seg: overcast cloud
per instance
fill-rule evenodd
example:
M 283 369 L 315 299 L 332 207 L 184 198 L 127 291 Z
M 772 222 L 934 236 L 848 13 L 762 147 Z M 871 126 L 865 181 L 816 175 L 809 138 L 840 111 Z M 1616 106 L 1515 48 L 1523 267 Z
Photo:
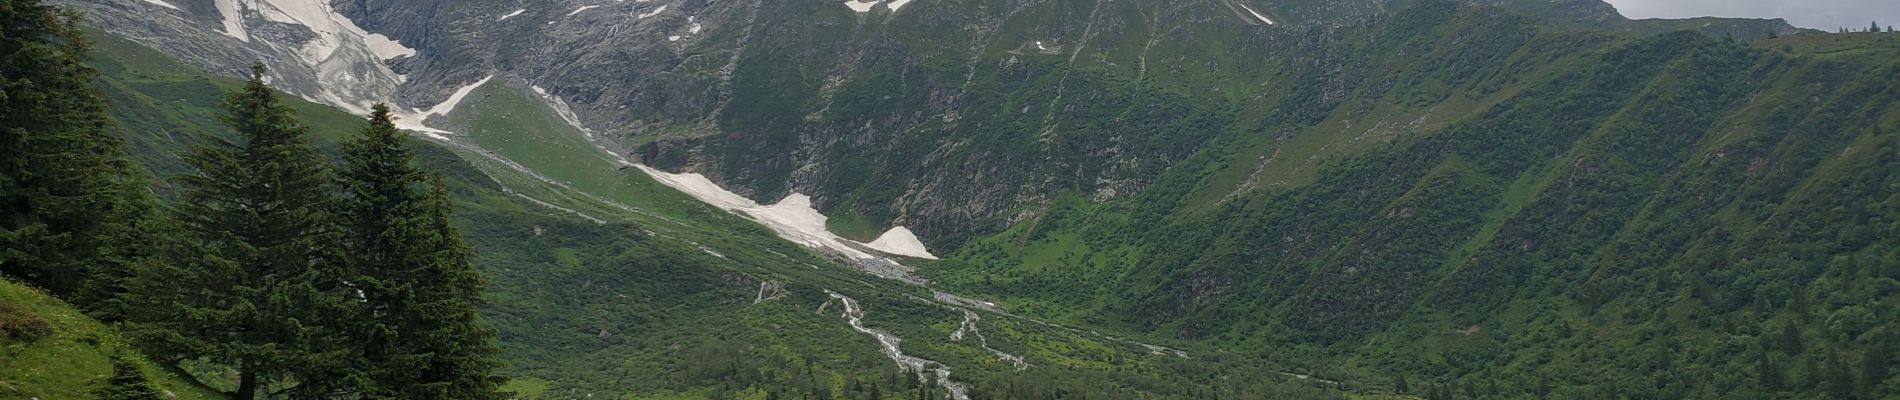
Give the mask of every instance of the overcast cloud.
M 1900 25 L 1900 0 L 1605 0 L 1616 6 L 1623 15 L 1632 18 L 1679 18 L 1705 16 L 1762 18 L 1785 18 L 1793 25 L 1830 31 L 1843 27 L 1863 29 L 1872 21 L 1879 21 L 1882 26 Z

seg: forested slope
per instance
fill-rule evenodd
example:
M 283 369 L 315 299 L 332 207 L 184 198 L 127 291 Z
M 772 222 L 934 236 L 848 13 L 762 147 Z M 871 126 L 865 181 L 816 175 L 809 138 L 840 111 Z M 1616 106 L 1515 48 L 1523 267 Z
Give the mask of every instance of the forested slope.
M 1526 39 L 1501 48 L 1459 44 L 1460 55 L 1440 60 L 1412 45 L 1403 53 L 1378 53 L 1391 36 L 1341 46 L 1374 62 L 1356 65 L 1395 69 L 1396 83 L 1351 90 L 1322 105 L 1273 129 L 1235 135 L 1221 143 L 1261 143 L 1259 153 L 1243 145 L 1209 146 L 1172 169 L 1149 190 L 1128 201 L 1088 202 L 1075 195 L 1002 233 L 975 240 L 937 270 L 946 286 L 1004 297 L 1010 305 L 1097 323 L 1260 350 L 1262 356 L 1352 360 L 1336 374 L 1406 376 L 1450 385 L 1459 393 L 1570 397 L 1726 397 L 1788 393 L 1797 397 L 1874 398 L 1888 396 L 1895 332 L 1896 238 L 1900 164 L 1900 85 L 1900 36 L 1882 33 L 1800 36 L 1747 43 L 1684 32 L 1641 38 L 1587 34 L 1548 41 L 1535 26 L 1466 20 L 1404 17 L 1361 32 L 1427 40 L 1437 34 L 1487 26 L 1492 36 Z M 1461 102 L 1469 108 L 1437 126 L 1384 137 L 1379 127 L 1329 131 L 1328 125 L 1354 125 L 1355 103 L 1391 111 L 1423 106 L 1438 116 Z M 1276 167 L 1276 160 L 1313 160 L 1331 151 L 1325 146 L 1361 148 L 1304 170 Z M 1423 98 L 1390 96 L 1438 86 L 1431 81 L 1465 83 Z M 1299 146 L 1303 135 L 1336 135 L 1318 149 Z

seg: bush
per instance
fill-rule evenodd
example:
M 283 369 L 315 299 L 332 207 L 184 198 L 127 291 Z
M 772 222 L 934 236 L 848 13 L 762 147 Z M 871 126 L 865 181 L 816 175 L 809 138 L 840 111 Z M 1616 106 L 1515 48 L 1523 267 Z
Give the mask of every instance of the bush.
M 10 338 L 31 341 L 35 340 L 51 332 L 51 325 L 43 319 L 9 304 L 0 304 L 0 337 Z

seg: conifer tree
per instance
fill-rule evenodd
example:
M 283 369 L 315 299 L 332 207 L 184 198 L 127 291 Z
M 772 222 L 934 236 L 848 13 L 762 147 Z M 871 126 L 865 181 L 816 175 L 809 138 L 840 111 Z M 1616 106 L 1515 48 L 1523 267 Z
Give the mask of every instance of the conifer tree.
M 112 373 L 104 386 L 94 389 L 91 394 L 98 400 L 158 400 L 163 399 L 162 393 L 153 386 L 140 370 L 137 365 L 123 354 L 113 354 L 110 360 Z
M 1795 325 L 1793 321 L 1785 321 L 1778 336 L 1779 346 L 1784 353 L 1791 356 L 1801 354 L 1805 348 L 1800 330 Z
M 35 0 L 0 0 L 0 272 L 69 298 L 81 306 L 91 306 L 109 295 L 109 285 L 95 290 L 87 284 L 97 275 L 117 275 L 144 252 L 125 238 L 148 236 L 136 232 L 152 204 L 137 170 L 124 160 L 120 140 L 109 131 L 104 101 L 93 85 L 98 73 L 86 65 L 90 51 L 89 43 L 77 27 L 77 15 Z
M 182 197 L 174 213 L 182 232 L 169 262 L 150 266 L 132 280 L 130 301 L 139 303 L 129 330 L 153 348 L 175 359 L 203 357 L 236 370 L 240 379 L 233 398 L 254 400 L 271 383 L 285 383 L 272 391 L 302 398 L 325 397 L 348 391 L 361 381 L 348 364 L 359 358 L 348 344 L 343 325 L 352 296 L 328 247 L 338 239 L 327 211 L 333 203 L 325 163 L 275 93 L 263 81 L 264 67 L 257 65 L 248 84 L 227 99 L 224 122 L 236 132 L 236 140 L 209 137 L 184 159 L 195 171 L 178 178 Z
M 368 322 L 358 332 L 365 353 L 363 367 L 375 381 L 371 397 L 415 399 L 500 399 L 499 382 L 491 372 L 498 364 L 491 333 L 477 323 L 484 279 L 470 265 L 468 251 L 449 222 L 451 207 L 446 189 L 438 177 L 431 186 L 411 163 L 412 155 L 405 133 L 396 128 L 388 106 L 376 105 L 367 129 L 343 145 L 345 164 L 340 175 L 346 194 L 337 211 L 347 230 L 344 253 L 353 276 L 350 281 L 363 292 L 359 320 Z

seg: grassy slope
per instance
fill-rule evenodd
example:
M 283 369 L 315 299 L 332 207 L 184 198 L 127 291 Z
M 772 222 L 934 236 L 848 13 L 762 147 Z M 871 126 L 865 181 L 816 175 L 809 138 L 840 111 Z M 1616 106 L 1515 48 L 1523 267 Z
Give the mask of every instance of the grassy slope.
M 926 301 L 928 291 L 880 280 L 846 269 L 737 216 L 698 203 L 634 170 L 620 170 L 535 98 L 498 80 L 476 91 L 446 123 L 467 136 L 462 145 L 417 141 L 418 163 L 447 174 L 458 206 L 457 223 L 477 253 L 475 263 L 491 277 L 486 321 L 498 330 L 512 387 L 528 398 L 623 397 L 739 398 L 827 393 L 865 399 L 874 385 L 887 396 L 911 397 L 917 390 L 868 337 L 849 329 L 824 291 L 829 288 L 858 299 L 867 311 L 865 324 L 903 336 L 905 352 L 952 365 L 958 381 L 973 383 L 973 393 L 992 393 L 1006 386 L 1022 397 L 1061 390 L 1122 397 L 1140 394 L 1178 399 L 1219 389 L 1231 393 L 1319 393 L 1249 359 L 1209 355 L 1187 360 L 1095 334 L 984 313 L 983 327 L 992 347 L 1028 356 L 1033 368 L 1021 374 L 969 341 L 948 341 L 962 314 Z M 99 65 L 116 119 L 139 163 L 162 177 L 180 172 L 175 155 L 197 136 L 224 132 L 215 122 L 221 91 L 233 87 L 233 80 L 202 75 L 157 53 L 113 37 L 99 37 Z M 296 99 L 288 99 L 325 149 L 362 124 L 356 117 Z M 788 292 L 779 299 L 753 304 L 760 281 L 783 281 Z M 1208 379 L 1207 369 L 1241 368 L 1252 378 L 1230 382 Z
M 0 308 L 24 313 L 47 323 L 49 332 L 32 340 L 0 336 L 0 399 L 75 399 L 89 397 L 89 391 L 103 384 L 111 373 L 110 358 L 113 353 L 134 352 L 117 333 L 108 327 L 87 317 L 75 308 L 37 290 L 9 280 L 0 279 Z M 198 384 L 179 373 L 153 364 L 135 354 L 131 356 L 157 387 L 175 394 L 181 399 L 222 399 L 222 395 Z

